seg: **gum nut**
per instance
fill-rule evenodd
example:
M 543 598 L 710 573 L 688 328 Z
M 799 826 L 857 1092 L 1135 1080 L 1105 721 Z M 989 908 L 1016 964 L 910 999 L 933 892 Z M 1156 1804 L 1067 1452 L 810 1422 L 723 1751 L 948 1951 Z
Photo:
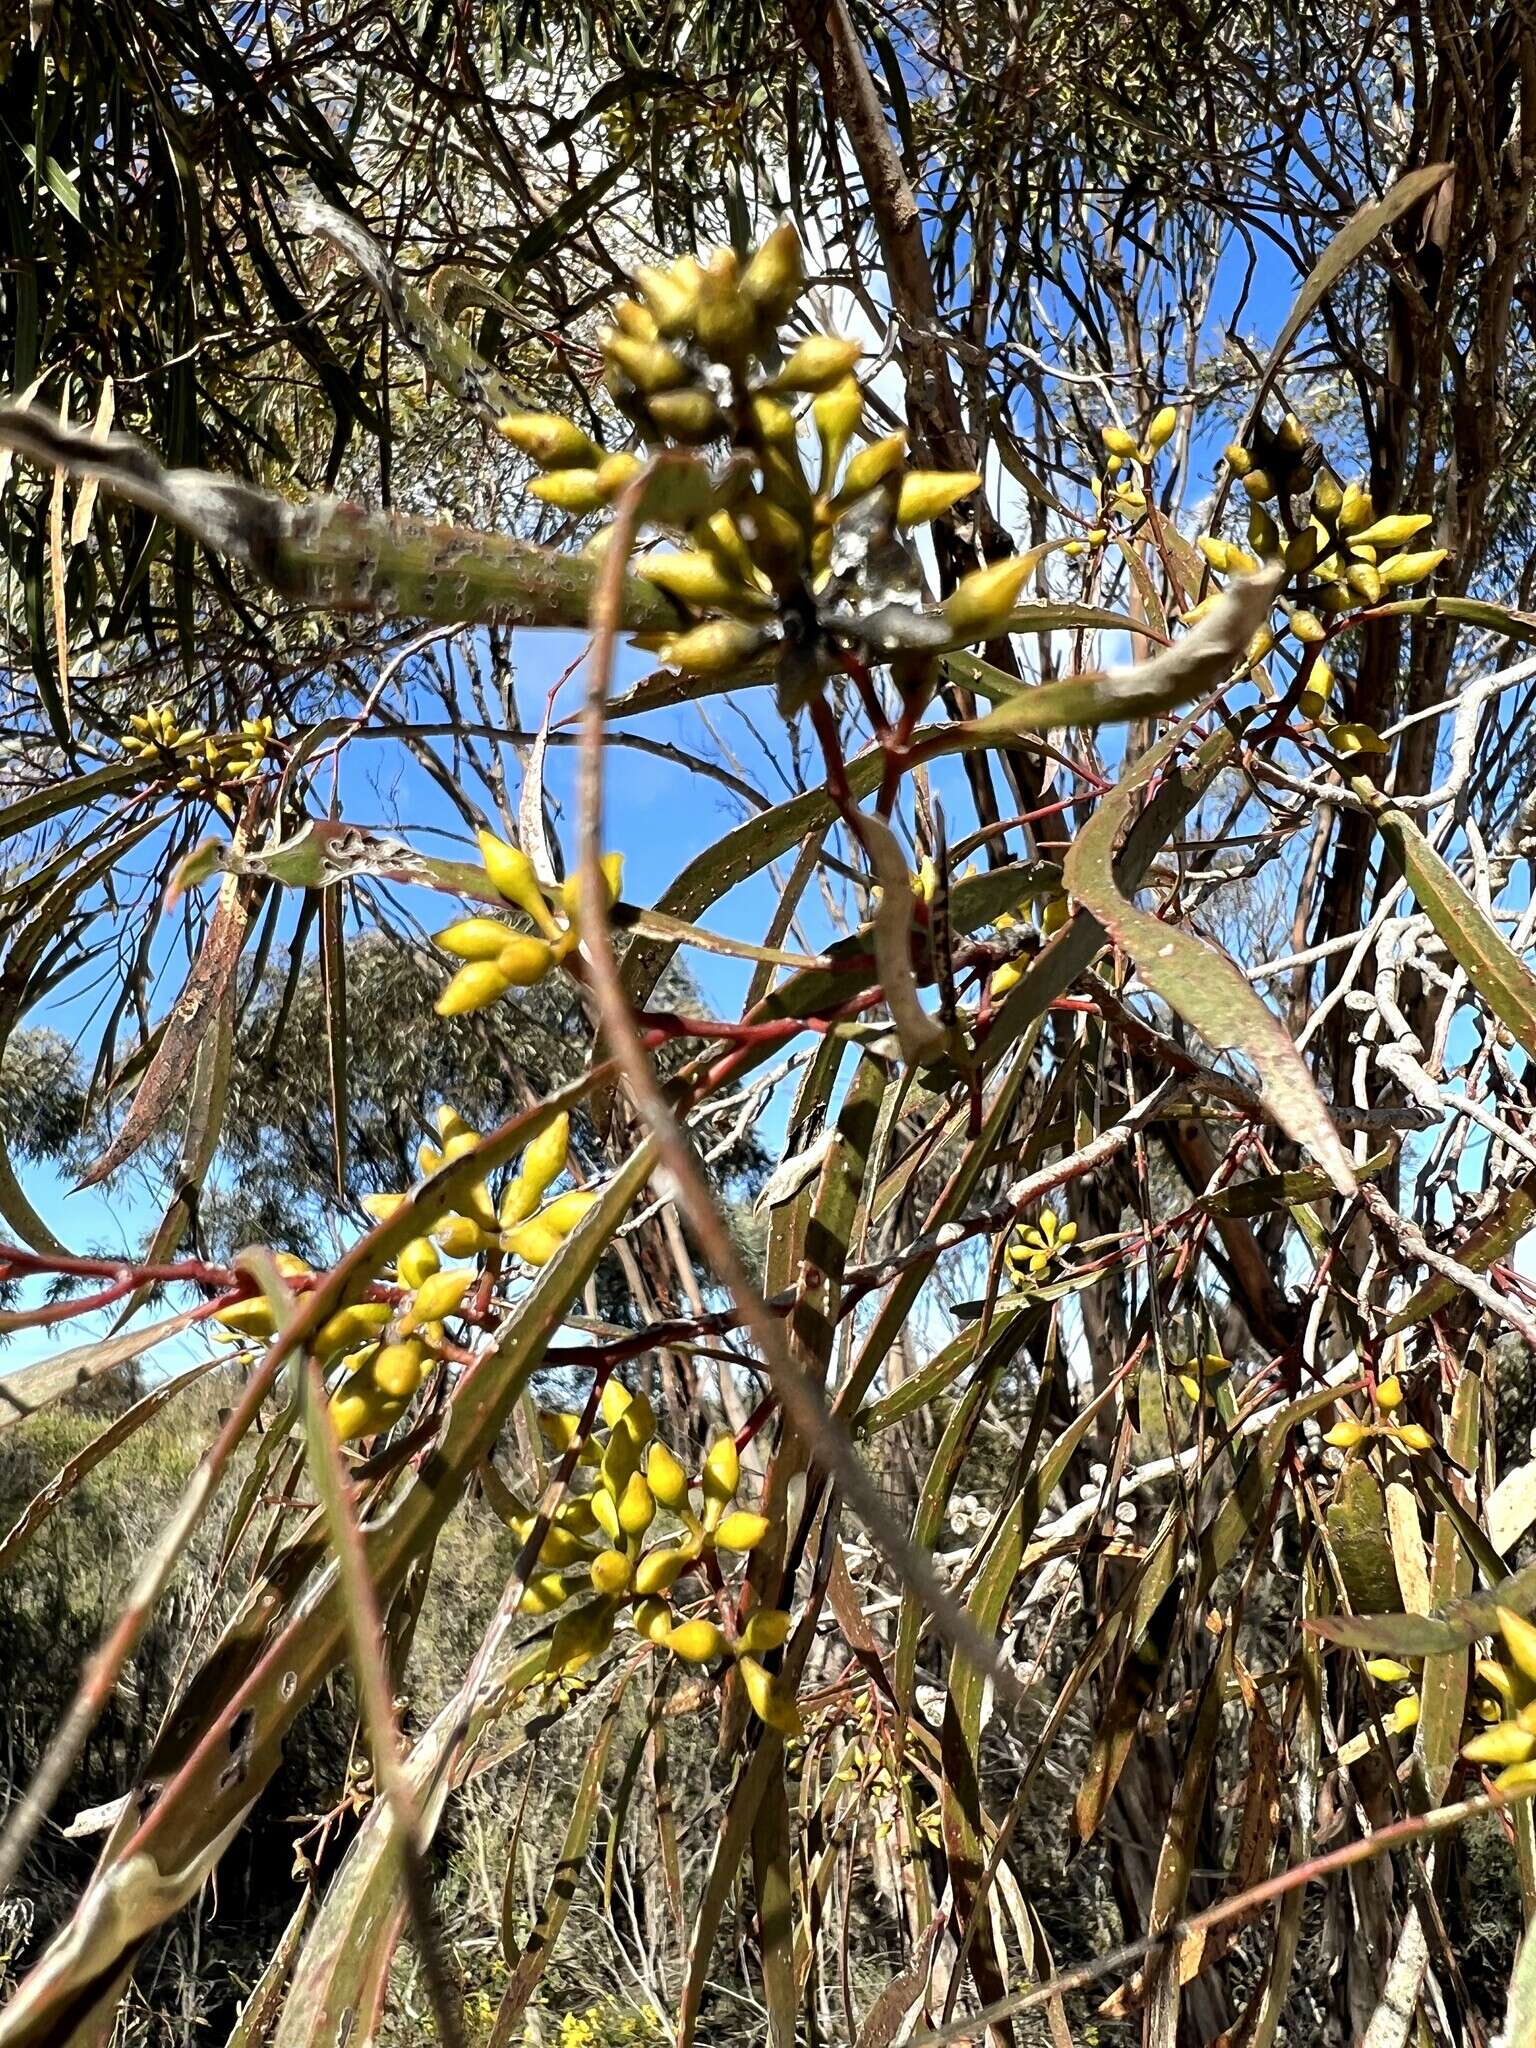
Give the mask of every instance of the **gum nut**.
M 631 1582 L 632 1570 L 629 1558 L 622 1552 L 610 1549 L 599 1554 L 591 1563 L 589 1570 L 593 1586 L 598 1592 L 614 1598 L 627 1591 Z
M 491 1005 L 507 993 L 512 984 L 497 963 L 477 962 L 466 965 L 455 974 L 433 1006 L 437 1014 L 444 1017 L 472 1014 Z
M 779 1609 L 759 1608 L 749 1617 L 741 1634 L 740 1641 L 743 1650 L 752 1654 L 765 1654 L 777 1649 L 787 1640 L 792 1625 L 789 1613 Z
M 710 1662 L 726 1654 L 728 1647 L 727 1640 L 719 1627 L 708 1619 L 699 1618 L 682 1623 L 671 1628 L 665 1640 L 668 1648 L 685 1661 L 699 1664 Z
M 655 1500 L 643 1476 L 638 1472 L 632 1472 L 618 1501 L 618 1516 L 621 1529 L 628 1536 L 642 1536 L 654 1518 L 656 1506 Z
M 675 1511 L 686 1507 L 688 1500 L 688 1479 L 684 1468 L 669 1449 L 661 1442 L 652 1442 L 647 1457 L 647 1478 L 655 1498 L 664 1506 Z
M 756 1547 L 768 1532 L 769 1524 L 767 1518 L 757 1513 L 738 1510 L 724 1516 L 716 1529 L 717 1546 L 733 1551 L 746 1552 Z
M 649 1596 L 667 1592 L 692 1561 L 682 1548 L 675 1546 L 660 1546 L 644 1554 L 635 1569 L 635 1587 L 640 1594 Z
M 432 1321 L 456 1313 L 476 1276 L 473 1267 L 458 1267 L 443 1270 L 432 1275 L 417 1289 L 413 1305 L 414 1313 L 419 1321 Z

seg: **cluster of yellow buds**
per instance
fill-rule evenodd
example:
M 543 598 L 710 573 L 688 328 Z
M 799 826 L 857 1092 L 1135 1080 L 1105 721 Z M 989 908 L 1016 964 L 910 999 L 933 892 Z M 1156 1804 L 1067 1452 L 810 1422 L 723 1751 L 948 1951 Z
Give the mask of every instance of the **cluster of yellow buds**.
M 1219 1350 L 1189 1360 L 1186 1369 L 1177 1374 L 1178 1383 L 1189 1400 L 1198 1406 L 1213 1401 L 1217 1392 L 1232 1370 L 1231 1362 Z
M 475 915 L 459 920 L 435 935 L 434 944 L 462 963 L 434 1005 L 439 1016 L 452 1017 L 478 1011 L 501 999 L 515 987 L 527 987 L 540 981 L 579 946 L 580 877 L 569 876 L 556 893 L 544 889 L 527 855 L 484 829 L 478 835 L 483 864 L 491 886 L 506 904 L 520 911 L 537 929 L 533 932 L 518 929 L 493 916 Z M 609 853 L 600 861 L 610 905 L 618 901 L 622 884 L 623 856 Z M 551 903 L 558 904 L 562 918 L 557 919 Z
M 1060 1263 L 1078 1236 L 1077 1225 L 1072 1222 L 1063 1223 L 1053 1209 L 1042 1210 L 1037 1225 L 1022 1225 L 1004 1254 L 1004 1263 L 1014 1289 L 1024 1290 L 1047 1274 L 1053 1265 Z
M 787 1735 L 799 1735 L 802 1726 L 793 1697 L 760 1659 L 783 1646 L 791 1621 L 783 1610 L 759 1608 L 732 1634 L 706 1615 L 677 1619 L 669 1602 L 681 1578 L 705 1566 L 706 1577 L 718 1583 L 720 1553 L 747 1553 L 758 1545 L 770 1529 L 765 1516 L 733 1505 L 742 1476 L 735 1438 L 721 1435 L 706 1453 L 699 1489 L 692 1489 L 684 1467 L 656 1435 L 650 1400 L 610 1379 L 599 1401 L 604 1435 L 595 1430 L 580 1446 L 577 1468 L 593 1471 L 591 1491 L 569 1495 L 547 1528 L 537 1561 L 545 1569 L 530 1577 L 521 1600 L 523 1613 L 550 1614 L 586 1591 L 596 1595 L 560 1619 L 552 1645 L 550 1671 L 562 1677 L 578 1670 L 606 1648 L 624 1611 L 641 1637 L 692 1665 L 733 1660 L 752 1708 L 767 1725 Z M 578 1440 L 581 1418 L 573 1412 L 546 1411 L 538 1423 L 552 1454 L 564 1456 Z M 644 1541 L 661 1510 L 680 1524 L 680 1533 L 646 1547 Z M 534 1515 L 520 1508 L 511 1526 L 525 1541 L 534 1528 Z
M 1495 1610 L 1505 1652 L 1503 1658 L 1479 1657 L 1474 1666 L 1480 1685 L 1473 1711 L 1486 1725 L 1463 1744 L 1462 1755 L 1470 1762 L 1496 1770 L 1495 1784 L 1501 1791 L 1536 1784 L 1536 1624 L 1502 1605 Z
M 181 728 L 172 707 L 162 702 L 128 718 L 129 735 L 121 742 L 126 755 L 169 772 L 179 770 L 175 786 L 184 792 L 207 791 L 219 810 L 232 819 L 235 814 L 233 800 L 218 784 L 249 782 L 261 771 L 274 730 L 270 716 L 243 720 L 238 733 L 210 736 L 200 727 Z
M 546 1194 L 566 1169 L 569 1154 L 570 1118 L 562 1111 L 525 1147 L 518 1169 L 496 1203 L 485 1180 L 463 1181 L 454 1187 L 452 1212 L 433 1230 L 436 1245 L 451 1257 L 469 1258 L 496 1248 L 512 1252 L 527 1265 L 539 1267 L 551 1259 L 598 1198 L 591 1189 L 571 1188 L 545 1201 Z M 442 1104 L 433 1116 L 440 1144 L 423 1143 L 417 1150 L 417 1166 L 425 1178 L 476 1149 L 481 1137 L 451 1105 Z M 403 1194 L 377 1194 L 364 1197 L 364 1207 L 378 1220 L 386 1220 L 406 1198 Z M 433 1245 L 419 1239 L 429 1254 Z
M 435 1248 L 424 1238 L 404 1248 L 396 1264 L 396 1285 L 411 1291 L 405 1300 L 366 1298 L 340 1307 L 315 1331 L 310 1350 L 324 1368 L 339 1360 L 344 1377 L 329 1404 L 330 1417 L 342 1441 L 377 1435 L 400 1418 L 447 1338 L 442 1319 L 457 1312 L 475 1274 L 469 1268 L 441 1272 Z M 264 1294 L 248 1296 L 218 1311 L 214 1321 L 238 1335 L 268 1341 L 276 1332 L 276 1319 Z M 303 1280 L 313 1276 L 307 1264 L 293 1254 L 279 1254 L 276 1264 L 286 1279 Z
M 761 664 L 776 671 L 783 703 L 794 706 L 839 666 L 840 645 L 874 658 L 922 657 L 990 638 L 1005 628 L 1030 566 L 1012 557 L 971 572 L 938 610 L 924 609 L 918 565 L 901 534 L 948 511 L 980 486 L 979 473 L 910 469 L 902 432 L 873 438 L 856 447 L 865 411 L 857 341 L 822 332 L 786 337 L 780 330 L 800 300 L 805 279 L 798 237 L 786 223 L 743 262 L 729 250 L 635 273 L 636 296 L 620 302 L 602 342 L 609 392 L 651 449 L 672 451 L 651 473 L 640 510 L 644 523 L 684 536 L 686 549 L 646 555 L 635 566 L 679 606 L 679 630 L 646 641 L 683 672 L 721 676 Z M 642 458 L 633 452 L 605 455 L 579 426 L 555 415 L 519 413 L 500 422 L 503 433 L 541 468 L 534 495 L 576 516 L 605 510 L 641 474 Z M 814 481 L 801 454 L 806 410 L 820 450 Z
M 1048 939 L 1064 927 L 1070 915 L 1070 907 L 1065 891 L 1057 890 L 1042 899 L 1037 908 L 1039 931 Z M 994 1001 L 999 1000 L 1018 984 L 1024 973 L 1025 961 L 1007 960 L 990 976 L 989 993 Z M 1020 921 L 1010 912 L 1003 912 L 992 921 L 997 931 L 1013 930 Z
M 1377 1419 L 1366 1423 L 1347 1413 L 1324 1434 L 1323 1441 L 1335 1448 L 1349 1452 L 1375 1439 L 1390 1443 L 1411 1456 L 1432 1449 L 1434 1439 L 1429 1431 L 1417 1423 L 1398 1423 L 1391 1419 L 1403 1404 L 1404 1391 L 1400 1377 L 1394 1372 L 1381 1379 L 1374 1390 Z

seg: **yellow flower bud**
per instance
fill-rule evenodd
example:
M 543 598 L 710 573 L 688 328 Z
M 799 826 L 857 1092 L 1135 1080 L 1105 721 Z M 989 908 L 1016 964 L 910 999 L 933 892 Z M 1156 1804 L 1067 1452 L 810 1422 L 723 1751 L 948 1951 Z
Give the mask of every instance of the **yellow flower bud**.
M 547 470 L 575 467 L 596 467 L 602 459 L 602 452 L 590 436 L 572 422 L 558 415 L 525 412 L 509 414 L 498 421 L 498 430 L 521 451 Z
M 379 1222 L 387 1221 L 397 1211 L 407 1198 L 404 1193 L 393 1193 L 381 1192 L 364 1195 L 361 1205 L 366 1213 Z
M 982 478 L 977 472 L 909 471 L 902 477 L 897 504 L 896 521 L 899 526 L 907 527 L 932 521 L 979 488 Z
M 647 409 L 653 422 L 668 437 L 689 445 L 702 444 L 724 431 L 727 423 L 724 415 L 711 395 L 702 388 L 659 392 L 647 400 Z
M 739 1648 L 747 1654 L 766 1654 L 782 1646 L 790 1632 L 792 1624 L 790 1614 L 782 1609 L 758 1608 L 748 1618 L 739 1638 Z
M 624 1541 L 624 1533 L 619 1521 L 617 1502 L 610 1488 L 605 1484 L 600 1484 L 589 1497 L 594 1517 L 598 1525 L 616 1547 Z
M 597 470 L 589 468 L 552 471 L 534 479 L 529 487 L 530 494 L 541 502 L 577 517 L 584 517 L 596 512 L 609 502 L 609 494 L 601 482 Z
M 417 1288 L 427 1278 L 438 1270 L 440 1262 L 437 1250 L 429 1237 L 414 1239 L 402 1249 L 396 1260 L 396 1274 L 401 1284 L 409 1288 Z
M 751 344 L 756 324 L 756 309 L 740 290 L 734 255 L 725 250 L 726 263 L 714 262 L 704 270 L 695 317 L 695 336 L 701 348 L 718 361 L 737 362 Z
M 669 639 L 662 648 L 662 658 L 669 665 L 687 673 L 717 675 L 744 668 L 770 644 L 760 628 L 739 621 L 722 619 L 699 626 Z
M 256 1294 L 231 1303 L 215 1312 L 212 1319 L 223 1327 L 252 1338 L 271 1339 L 276 1333 L 276 1318 L 264 1295 Z
M 440 1248 L 452 1258 L 463 1258 L 472 1256 L 487 1249 L 491 1241 L 480 1225 L 468 1217 L 455 1215 L 435 1226 L 433 1234 Z
M 1100 428 L 1101 440 L 1108 454 L 1123 461 L 1135 460 L 1139 454 L 1138 444 L 1134 436 L 1123 428 L 1107 423 Z
M 424 1375 L 427 1353 L 425 1345 L 414 1338 L 385 1345 L 374 1355 L 371 1368 L 373 1380 L 382 1393 L 393 1399 L 406 1400 L 416 1391 Z
M 615 853 L 600 855 L 599 866 L 605 885 L 606 900 L 610 908 L 618 901 L 622 887 L 623 867 L 623 855 Z M 561 884 L 561 901 L 565 914 L 573 930 L 579 927 L 582 891 L 580 874 L 572 874 Z
M 1536 1759 L 1511 1766 L 1501 1771 L 1495 1780 L 1497 1791 L 1508 1793 L 1536 1784 Z
M 689 372 L 684 360 L 662 342 L 646 342 L 617 330 L 608 330 L 600 339 L 605 357 L 620 370 L 637 391 L 648 397 L 677 388 L 688 382 Z
M 646 1470 L 649 1484 L 656 1499 L 669 1509 L 676 1511 L 686 1507 L 688 1502 L 688 1481 L 685 1469 L 669 1449 L 659 1441 L 652 1443 L 648 1453 Z
M 672 1627 L 670 1611 L 665 1602 L 655 1597 L 640 1601 L 635 1607 L 632 1618 L 635 1629 L 644 1638 L 655 1644 L 665 1643 Z
M 613 1607 L 600 1599 L 563 1616 L 556 1626 L 550 1646 L 549 1670 L 554 1674 L 571 1675 L 583 1668 L 606 1648 L 614 1633 L 615 1617 Z
M 1528 1620 L 1507 1607 L 1499 1606 L 1496 1610 L 1498 1624 L 1512 1663 L 1527 1680 L 1536 1682 L 1536 1627 Z
M 859 341 L 823 334 L 812 334 L 796 347 L 771 387 L 781 391 L 821 392 L 840 382 L 853 368 L 862 353 Z
M 1324 1434 L 1323 1441 L 1338 1449 L 1347 1450 L 1355 1448 L 1372 1433 L 1367 1426 L 1355 1420 L 1346 1418 L 1340 1421 Z
M 1414 553 L 1403 553 L 1390 558 L 1380 569 L 1380 579 L 1384 588 L 1400 588 L 1425 580 L 1434 573 L 1446 556 L 1447 550 L 1442 548 Z
M 521 850 L 510 845 L 488 830 L 482 829 L 476 834 L 483 864 L 492 886 L 503 899 L 521 909 L 549 936 L 554 936 L 556 928 L 531 862 Z
M 1327 698 L 1325 694 L 1311 688 L 1300 691 L 1298 698 L 1298 707 L 1303 717 L 1315 721 L 1320 719 L 1325 715 L 1327 708 Z
M 497 963 L 482 961 L 466 965 L 454 975 L 433 1006 L 437 1014 L 444 1017 L 471 1014 L 491 1005 L 507 993 L 513 984 Z
M 1396 1684 L 1409 1680 L 1413 1675 L 1409 1667 L 1390 1657 L 1377 1657 L 1367 1660 L 1365 1667 L 1367 1674 L 1379 1683 Z
M 737 1510 L 724 1516 L 716 1531 L 717 1546 L 733 1551 L 746 1552 L 756 1547 L 768 1533 L 769 1523 L 766 1517 L 752 1512 Z
M 1247 525 L 1247 533 L 1250 546 L 1262 557 L 1271 557 L 1279 551 L 1280 543 L 1279 530 L 1274 519 L 1262 505 L 1255 504 L 1251 507 Z
M 698 295 L 695 287 L 678 276 L 677 272 L 644 265 L 634 273 L 634 281 L 643 295 L 657 330 L 663 337 L 676 338 L 690 332 L 696 311 Z
M 1147 435 L 1147 448 L 1154 453 L 1158 451 L 1173 437 L 1177 427 L 1178 417 L 1176 408 L 1166 404 L 1155 413 L 1149 425 Z
M 1315 644 L 1325 639 L 1327 631 L 1315 614 L 1299 607 L 1290 614 L 1290 631 L 1305 644 Z
M 635 1571 L 635 1587 L 642 1596 L 666 1593 L 694 1560 L 686 1549 L 676 1546 L 662 1546 L 649 1551 L 640 1559 Z
M 965 575 L 942 607 L 950 633 L 962 641 L 986 640 L 1004 630 L 1032 566 L 1029 557 L 1011 557 Z
M 1287 568 L 1295 573 L 1304 573 L 1312 568 L 1317 559 L 1321 543 L 1321 538 L 1314 523 L 1287 541 L 1283 549 L 1283 559 Z
M 1373 564 L 1361 561 L 1351 561 L 1344 571 L 1345 584 L 1366 604 L 1374 604 L 1380 601 L 1384 587 L 1382 575 Z
M 1337 524 L 1340 532 L 1346 535 L 1357 534 L 1374 524 L 1375 512 L 1369 494 L 1362 485 L 1352 481 L 1344 490 L 1337 513 Z
M 497 958 L 496 966 L 510 985 L 522 987 L 536 984 L 555 964 L 555 955 L 548 941 L 527 934 L 515 933 L 507 937 Z
M 1526 1732 L 1513 1722 L 1502 1722 L 1478 1733 L 1462 1746 L 1461 1755 L 1472 1763 L 1501 1767 L 1524 1763 L 1536 1755 L 1536 1736 Z
M 651 1402 L 645 1393 L 637 1391 L 613 1428 L 623 1433 L 635 1449 L 638 1468 L 638 1454 L 649 1443 L 655 1432 L 655 1417 Z
M 658 333 L 656 323 L 649 311 L 633 299 L 624 299 L 615 303 L 612 309 L 615 322 L 624 332 L 643 340 L 654 341 Z
M 1380 754 L 1387 752 L 1387 745 L 1371 727 L 1361 722 L 1344 722 L 1330 727 L 1328 734 L 1329 742 L 1340 755 L 1347 757 L 1363 753 Z
M 842 485 L 833 501 L 834 510 L 848 506 L 878 486 L 900 466 L 905 457 L 906 435 L 899 431 L 874 442 L 856 452 L 849 461 Z
M 1376 1390 L 1376 1400 L 1379 1408 L 1388 1412 L 1396 1410 L 1404 1401 L 1404 1390 L 1400 1377 L 1394 1373 L 1379 1381 Z
M 562 1235 L 545 1227 L 538 1218 L 533 1218 L 502 1234 L 504 1247 L 531 1266 L 542 1266 L 558 1253 L 565 1240 Z
M 734 1437 L 722 1434 L 711 1446 L 706 1456 L 702 1473 L 703 1489 L 706 1500 L 721 1504 L 728 1502 L 734 1495 L 740 1479 L 740 1461 Z
M 1276 488 L 1267 471 L 1257 468 L 1250 468 L 1241 478 L 1243 489 L 1253 503 L 1262 503 L 1277 496 Z
M 1400 548 L 1409 540 L 1425 530 L 1432 524 L 1432 515 L 1427 513 L 1386 515 L 1357 530 L 1352 528 L 1356 542 L 1388 549 Z
M 329 1357 L 363 1343 L 378 1335 L 392 1320 L 394 1312 L 389 1303 L 363 1302 L 344 1307 L 331 1315 L 314 1335 L 313 1346 L 316 1356 Z
M 822 490 L 830 490 L 838 468 L 861 418 L 864 394 L 856 378 L 848 376 L 825 391 L 814 400 L 813 413 L 822 451 Z
M 1495 1659 L 1480 1657 L 1475 1662 L 1475 1670 L 1479 1678 L 1507 1702 L 1514 1703 L 1515 1685 L 1509 1670 Z
M 750 259 L 741 275 L 740 286 L 742 294 L 766 321 L 775 322 L 783 319 L 798 298 L 804 282 L 803 262 L 798 235 L 794 227 L 786 221 L 767 237 Z
M 682 1660 L 695 1663 L 708 1663 L 726 1654 L 728 1647 L 724 1634 L 716 1624 L 701 1617 L 672 1627 L 665 1639 L 667 1647 Z
M 522 1175 L 517 1175 L 507 1186 L 503 1193 L 498 1213 L 498 1219 L 503 1232 L 508 1232 L 532 1216 L 540 1203 L 538 1191 L 528 1184 Z
M 627 1591 L 631 1583 L 632 1571 L 630 1560 L 624 1553 L 616 1550 L 608 1550 L 599 1554 L 590 1565 L 590 1577 L 595 1590 L 609 1596 L 617 1596 Z
M 458 921 L 434 935 L 433 944 L 457 958 L 468 961 L 497 961 L 510 935 L 508 926 L 497 919 L 484 916 L 472 916 Z
M 644 1534 L 654 1518 L 656 1506 L 654 1498 L 643 1476 L 636 1471 L 631 1473 L 618 1500 L 618 1514 L 620 1526 L 626 1536 L 637 1537 Z
M 329 1400 L 328 1413 L 339 1441 L 345 1442 L 377 1434 L 390 1427 L 404 1411 L 405 1402 L 387 1395 L 373 1383 L 366 1367 L 347 1381 Z
M 1398 1700 L 1387 1718 L 1387 1727 L 1394 1733 L 1401 1734 L 1412 1730 L 1418 1722 L 1420 1713 L 1420 1701 L 1417 1694 L 1411 1694 Z
M 1211 568 L 1218 572 L 1226 572 L 1230 566 L 1230 543 L 1211 534 L 1198 537 L 1197 546 Z
M 574 1588 L 573 1584 L 560 1574 L 549 1572 L 531 1576 L 525 1586 L 519 1601 L 519 1612 L 540 1616 L 554 1611 L 569 1599 Z
M 649 555 L 636 564 L 636 574 L 693 608 L 735 610 L 745 605 L 756 608 L 762 601 L 759 595 L 744 587 L 738 579 L 723 570 L 717 557 L 705 552 L 680 552 Z
M 1254 456 L 1239 443 L 1227 444 L 1223 452 L 1223 458 L 1234 476 L 1242 479 L 1254 466 Z
M 741 1658 L 737 1666 L 750 1704 L 758 1717 L 767 1726 L 784 1736 L 793 1738 L 803 1735 L 803 1724 L 793 1697 L 781 1680 L 750 1656 Z
M 1416 1423 L 1408 1423 L 1387 1431 L 1409 1453 L 1420 1453 L 1432 1449 L 1435 1440 L 1427 1429 Z
M 570 1125 L 569 1113 L 561 1111 L 529 1142 L 522 1156 L 519 1175 L 537 1201 L 564 1170 L 568 1156 Z M 522 1221 L 521 1216 L 509 1219 L 503 1214 L 503 1221 Z
M 989 982 L 989 995 L 995 1001 L 1001 999 L 1023 979 L 1023 969 L 1015 962 L 1006 962 L 993 973 Z
M 454 1267 L 434 1273 L 417 1288 L 412 1307 L 415 1318 L 421 1322 L 436 1320 L 456 1313 L 476 1277 L 473 1267 Z

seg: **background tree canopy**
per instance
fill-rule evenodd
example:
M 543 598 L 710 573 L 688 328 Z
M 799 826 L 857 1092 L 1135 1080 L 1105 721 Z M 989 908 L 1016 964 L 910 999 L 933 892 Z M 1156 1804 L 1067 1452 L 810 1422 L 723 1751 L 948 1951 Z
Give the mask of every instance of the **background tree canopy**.
M 14 1677 L 0 1712 L 0 2048 L 59 2042 L 897 2043 L 1412 2044 L 1536 2040 L 1536 1521 L 1533 799 L 1533 31 L 1518 10 L 956 4 L 255 4 L 29 0 L 1 44 L 0 515 L 5 723 L 0 782 L 0 1632 Z

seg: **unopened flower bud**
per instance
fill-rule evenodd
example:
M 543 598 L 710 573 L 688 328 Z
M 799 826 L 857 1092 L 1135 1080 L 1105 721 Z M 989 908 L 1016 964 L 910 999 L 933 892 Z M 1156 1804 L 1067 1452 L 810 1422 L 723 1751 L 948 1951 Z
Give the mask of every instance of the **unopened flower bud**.
M 907 527 L 932 521 L 979 488 L 982 478 L 977 472 L 909 471 L 902 478 L 898 497 L 896 518 L 898 526 Z

